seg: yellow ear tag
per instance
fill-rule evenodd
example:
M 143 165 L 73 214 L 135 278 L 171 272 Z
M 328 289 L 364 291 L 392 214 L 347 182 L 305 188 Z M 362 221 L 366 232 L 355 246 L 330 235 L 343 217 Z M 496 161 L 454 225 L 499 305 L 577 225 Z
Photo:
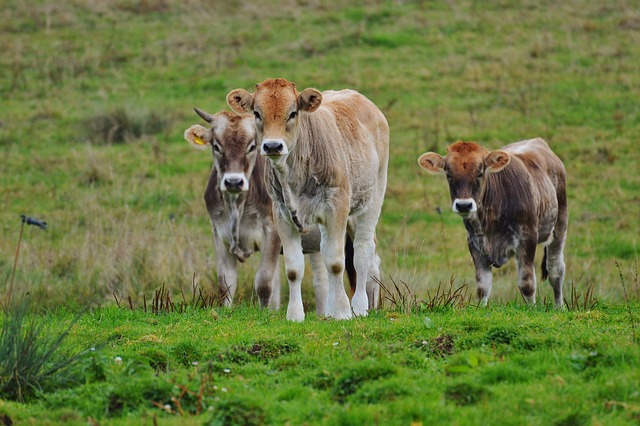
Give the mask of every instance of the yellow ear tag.
M 206 143 L 201 137 L 194 135 L 194 142 L 199 145 L 206 145 Z

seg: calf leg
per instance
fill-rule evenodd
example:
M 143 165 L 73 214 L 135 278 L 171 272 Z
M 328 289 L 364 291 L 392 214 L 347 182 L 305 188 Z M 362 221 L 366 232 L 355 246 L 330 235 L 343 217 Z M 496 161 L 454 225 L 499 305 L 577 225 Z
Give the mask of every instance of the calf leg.
M 275 272 L 273 276 L 272 292 L 271 297 L 269 303 L 269 309 L 276 310 L 280 309 L 281 299 L 281 288 L 280 265 L 280 261 L 279 256 L 276 265 Z
M 347 212 L 343 214 L 337 214 L 327 219 L 326 223 L 319 226 L 321 233 L 321 253 L 327 270 L 329 286 L 327 298 L 326 315 L 338 319 L 348 319 L 352 317 L 351 307 L 349 305 L 349 300 L 344 288 L 343 278 L 345 265 L 344 251 L 345 243 L 345 234 L 347 218 Z
M 356 290 L 352 299 L 352 307 L 355 314 L 359 316 L 366 316 L 370 307 L 375 301 L 369 301 L 367 286 L 368 288 L 369 275 L 375 252 L 375 242 L 374 237 L 378 216 L 377 212 L 373 209 L 371 209 L 358 218 L 354 240 L 354 263 L 357 275 L 357 283 Z
M 546 256 L 546 267 L 548 274 L 549 280 L 554 292 L 554 296 L 555 308 L 558 309 L 563 307 L 562 287 L 565 274 L 565 265 L 563 251 L 566 238 L 568 219 L 568 212 L 566 196 L 566 184 L 563 176 L 559 180 L 557 185 L 558 215 L 554 229 L 551 242 L 545 251 Z
M 312 253 L 308 255 L 313 273 L 313 284 L 315 293 L 316 307 L 316 315 L 319 317 L 326 315 L 326 306 L 328 290 L 328 275 L 321 253 Z
M 469 241 L 469 249 L 474 263 L 476 280 L 477 288 L 476 286 L 477 297 L 481 306 L 486 306 L 490 297 L 492 288 L 492 268 L 491 263 L 486 256 L 476 249 L 473 243 Z
M 293 229 L 286 215 L 283 219 L 281 211 L 275 215 L 276 225 L 282 242 L 287 280 L 289 285 L 289 300 L 287 310 L 287 319 L 291 321 L 296 321 L 300 322 L 304 320 L 305 316 L 301 292 L 301 284 L 304 273 L 304 258 L 301 241 L 301 236 L 297 229 Z M 288 215 L 287 210 L 283 213 Z
M 227 249 L 223 242 L 214 229 L 213 234 L 214 244 L 216 251 L 216 256 L 218 283 L 218 293 L 223 306 L 231 306 L 237 287 L 237 260 Z
M 558 224 L 554 230 L 553 235 L 553 239 L 549 245 L 545 248 L 546 254 L 546 267 L 548 272 L 549 282 L 552 287 L 554 294 L 554 304 L 556 309 L 559 309 L 563 307 L 563 294 L 562 289 L 565 273 L 565 265 L 563 252 L 566 234 L 566 224 L 562 225 Z
M 254 282 L 254 288 L 259 298 L 261 307 L 269 306 L 270 309 L 278 309 L 280 305 L 280 298 L 279 287 L 276 294 L 274 286 L 274 279 L 279 273 L 279 254 L 281 242 L 279 237 L 275 229 L 266 229 L 262 241 L 261 261 Z
M 370 266 L 368 274 L 366 286 L 367 292 L 369 310 L 376 309 L 378 308 L 379 301 L 380 285 L 378 280 L 381 278 L 381 274 L 380 267 L 381 261 L 378 254 L 375 250 L 373 256 Z
M 536 301 L 536 278 L 534 265 L 537 236 L 536 236 L 535 240 L 528 240 L 522 241 L 516 252 L 516 259 L 518 279 L 518 286 L 523 297 L 528 305 L 535 305 Z
M 379 302 L 379 297 L 380 287 L 379 280 L 381 277 L 381 273 L 380 269 L 381 261 L 377 251 L 374 251 L 367 277 L 366 290 L 368 301 L 368 310 L 377 309 Z M 357 218 L 351 216 L 348 221 L 347 231 L 352 241 L 355 239 L 355 231 L 357 224 Z M 374 241 L 375 243 L 375 236 Z

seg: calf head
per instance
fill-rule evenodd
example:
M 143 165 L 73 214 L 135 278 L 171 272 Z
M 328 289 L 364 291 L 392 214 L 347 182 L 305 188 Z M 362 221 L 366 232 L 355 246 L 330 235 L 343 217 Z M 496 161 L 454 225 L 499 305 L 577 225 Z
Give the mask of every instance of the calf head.
M 213 115 L 207 113 L 196 108 L 196 113 L 211 125 L 211 129 L 198 125 L 193 125 L 185 131 L 184 137 L 194 148 L 202 150 L 211 149 L 214 157 L 214 164 L 219 180 L 219 188 L 223 193 L 238 194 L 249 190 L 250 177 L 257 158 L 256 150 L 255 129 L 253 119 L 250 115 L 238 115 L 227 112 L 223 112 Z
M 420 167 L 433 174 L 446 174 L 449 186 L 453 211 L 465 218 L 475 213 L 478 207 L 478 201 L 482 193 L 486 174 L 498 172 L 506 167 L 510 160 L 509 154 L 504 151 L 497 150 L 492 152 L 486 150 L 476 143 L 470 142 L 457 142 L 448 147 L 446 157 L 433 152 L 428 152 L 421 155 L 418 160 Z
M 239 113 L 253 113 L 261 155 L 266 156 L 277 162 L 284 160 L 296 142 L 298 127 L 298 115 L 299 111 L 313 112 L 321 105 L 322 95 L 318 90 L 308 88 L 298 93 L 295 84 L 280 78 L 266 80 L 256 85 L 256 91 L 252 93 L 242 89 L 235 89 L 227 95 L 227 102 L 232 109 Z

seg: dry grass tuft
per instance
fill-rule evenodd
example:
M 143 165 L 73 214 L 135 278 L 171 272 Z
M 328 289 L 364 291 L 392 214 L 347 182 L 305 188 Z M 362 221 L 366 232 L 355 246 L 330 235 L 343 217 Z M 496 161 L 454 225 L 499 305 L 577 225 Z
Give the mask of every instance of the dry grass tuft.
M 567 309 L 571 311 L 582 310 L 590 310 L 596 307 L 598 302 L 594 294 L 595 282 L 593 281 L 588 282 L 584 293 L 579 291 L 577 288 L 574 280 L 571 280 L 571 286 L 570 297 L 568 301 L 565 297 L 565 305 Z M 545 301 L 544 305 L 547 305 L 546 300 Z
M 117 108 L 110 111 L 98 114 L 86 120 L 82 126 L 85 137 L 90 143 L 98 145 L 108 145 L 128 142 L 138 139 L 144 135 L 151 135 L 160 133 L 166 130 L 170 127 L 170 121 L 164 116 L 155 112 L 137 113 L 131 113 L 123 108 Z

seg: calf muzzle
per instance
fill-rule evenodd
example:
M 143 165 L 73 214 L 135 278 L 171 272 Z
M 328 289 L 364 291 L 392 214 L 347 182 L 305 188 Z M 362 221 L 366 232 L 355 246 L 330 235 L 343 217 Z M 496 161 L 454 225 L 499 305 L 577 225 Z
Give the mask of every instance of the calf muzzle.
M 262 144 L 261 154 L 268 156 L 278 156 L 285 155 L 288 153 L 285 145 L 282 139 L 265 139 Z
M 472 198 L 456 198 L 453 203 L 452 207 L 453 211 L 457 213 L 462 216 L 466 216 L 471 213 L 475 212 L 477 210 L 477 206 L 475 202 Z

